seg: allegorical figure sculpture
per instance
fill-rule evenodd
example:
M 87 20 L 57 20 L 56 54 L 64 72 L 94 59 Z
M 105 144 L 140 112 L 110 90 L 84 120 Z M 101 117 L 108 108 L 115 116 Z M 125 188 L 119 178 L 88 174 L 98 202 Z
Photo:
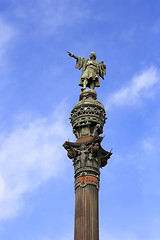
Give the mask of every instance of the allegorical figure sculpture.
M 93 89 L 96 87 L 100 87 L 100 76 L 103 80 L 104 79 L 104 75 L 106 75 L 106 66 L 102 60 L 100 64 L 96 59 L 96 54 L 95 52 L 91 52 L 89 56 L 90 58 L 91 59 L 86 59 L 82 57 L 79 57 L 70 52 L 66 52 L 68 53 L 70 57 L 72 57 L 76 59 L 76 68 L 80 70 L 82 67 L 82 72 L 80 80 L 79 85 L 82 86 L 82 90 L 86 89 L 86 87 L 90 87 L 88 88 Z

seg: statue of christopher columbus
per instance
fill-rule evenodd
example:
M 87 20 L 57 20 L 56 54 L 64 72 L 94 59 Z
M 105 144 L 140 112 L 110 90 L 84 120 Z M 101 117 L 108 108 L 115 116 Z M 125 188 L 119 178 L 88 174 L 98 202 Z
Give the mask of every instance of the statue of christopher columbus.
M 104 75 L 106 75 L 106 66 L 102 60 L 100 64 L 96 59 L 96 54 L 95 52 L 91 52 L 89 56 L 90 58 L 91 59 L 87 59 L 80 57 L 79 57 L 70 52 L 67 51 L 67 52 L 70 57 L 74 57 L 76 60 L 76 68 L 80 70 L 82 67 L 82 72 L 79 84 L 79 86 L 82 86 L 81 90 L 87 89 L 85 88 L 88 87 L 91 89 L 93 89 L 96 87 L 100 87 L 100 81 L 99 77 L 102 77 L 100 78 L 104 79 Z

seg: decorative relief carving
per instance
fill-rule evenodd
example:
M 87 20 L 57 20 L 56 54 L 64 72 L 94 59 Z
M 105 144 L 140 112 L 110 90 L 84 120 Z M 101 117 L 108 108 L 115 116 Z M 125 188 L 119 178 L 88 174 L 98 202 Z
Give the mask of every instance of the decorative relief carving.
M 70 121 L 72 125 L 73 129 L 73 132 L 77 138 L 82 136 L 83 135 L 87 134 L 92 135 L 101 135 L 99 134 L 103 133 L 103 127 L 106 121 L 106 116 L 105 109 L 99 104 L 96 103 L 99 101 L 94 100 L 94 105 L 93 103 L 91 104 L 87 102 L 87 106 L 85 102 L 82 105 L 82 103 L 77 106 L 75 106 L 71 113 Z M 83 133 L 83 128 L 82 131 L 77 131 L 82 127 L 84 127 L 87 126 L 87 132 L 85 133 Z M 93 129 L 94 127 L 94 132 L 93 130 L 91 134 L 91 125 Z
M 89 174 L 84 174 L 76 178 L 75 183 L 75 189 L 78 187 L 84 187 L 89 184 L 92 185 L 96 186 L 99 191 L 99 178 L 98 174 L 97 176 Z
M 89 184 L 93 184 L 99 188 L 99 181 L 100 169 L 106 165 L 108 160 L 112 154 L 110 150 L 110 152 L 105 151 L 101 146 L 101 142 L 103 138 L 99 136 L 103 131 L 103 127 L 106 121 L 106 113 L 104 107 L 100 102 L 96 100 L 97 96 L 96 92 L 90 89 L 88 90 L 84 90 L 80 95 L 80 101 L 76 104 L 71 113 L 70 121 L 71 121 L 73 132 L 78 140 L 76 142 L 72 142 L 66 141 L 62 146 L 67 150 L 67 154 L 70 159 L 72 159 L 74 168 L 75 176 L 75 188 L 80 187 L 84 187 Z
M 63 144 L 64 147 L 67 151 L 68 157 L 72 159 L 74 167 L 75 175 L 76 180 L 78 175 L 79 178 L 79 174 L 84 174 L 86 171 L 89 176 L 92 172 L 92 176 L 95 177 L 99 176 L 100 172 L 99 171 L 100 168 L 105 166 L 106 165 L 108 160 L 112 154 L 111 152 L 108 152 L 103 149 L 100 144 L 103 138 L 104 137 L 96 136 L 95 137 L 85 138 L 81 138 L 81 142 L 75 142 L 75 143 L 67 141 Z M 80 186 L 86 186 L 86 184 L 80 184 Z M 86 183 L 86 180 L 83 182 Z

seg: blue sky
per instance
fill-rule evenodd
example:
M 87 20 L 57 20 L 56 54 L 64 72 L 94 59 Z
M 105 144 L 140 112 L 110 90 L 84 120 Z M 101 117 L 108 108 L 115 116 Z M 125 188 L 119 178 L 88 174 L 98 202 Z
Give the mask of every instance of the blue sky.
M 87 57 L 91 51 L 96 51 L 98 61 L 104 60 L 107 66 L 107 74 L 105 80 L 101 80 L 101 87 L 97 89 L 98 98 L 105 106 L 108 119 L 104 131 L 103 147 L 107 150 L 113 149 L 113 155 L 108 164 L 101 172 L 100 193 L 100 240 L 160 240 L 160 234 L 160 177 L 159 173 L 160 165 L 159 157 L 160 153 L 160 51 L 160 2 L 156 0 L 73 0 L 0 0 L 0 146 L 0 239 L 7 240 L 13 239 L 20 240 L 73 240 L 74 220 L 74 182 L 72 164 L 61 145 L 68 139 L 75 141 L 68 118 L 73 107 L 78 101 L 80 90 L 79 84 L 80 72 L 75 67 L 75 60 L 67 56 L 66 51 L 70 51 L 79 56 Z

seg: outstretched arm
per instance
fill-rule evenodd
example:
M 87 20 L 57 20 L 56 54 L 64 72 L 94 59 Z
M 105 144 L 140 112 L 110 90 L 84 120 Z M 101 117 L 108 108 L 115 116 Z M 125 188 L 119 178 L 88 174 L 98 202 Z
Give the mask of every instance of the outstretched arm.
M 73 58 L 78 59 L 78 57 L 72 53 L 68 51 L 67 52 L 70 57 L 75 57 Z

